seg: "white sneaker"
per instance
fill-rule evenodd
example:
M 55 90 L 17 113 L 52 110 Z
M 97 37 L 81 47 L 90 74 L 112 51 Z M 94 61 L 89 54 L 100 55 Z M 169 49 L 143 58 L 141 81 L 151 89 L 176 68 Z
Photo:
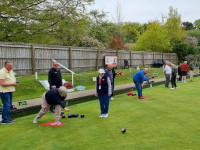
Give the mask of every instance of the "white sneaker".
M 56 121 L 50 125 L 60 125 L 61 123 L 61 122 L 57 120 L 58 121 Z
M 98 117 L 103 118 L 104 116 L 104 114 L 102 114 Z
M 38 119 L 40 118 L 35 117 L 33 121 L 33 123 L 36 123 L 34 124 L 38 123 Z
M 102 117 L 107 118 L 108 116 L 108 114 L 104 114 L 104 116 Z
M 112 98 L 111 96 L 110 100 L 114 100 L 113 96 Z

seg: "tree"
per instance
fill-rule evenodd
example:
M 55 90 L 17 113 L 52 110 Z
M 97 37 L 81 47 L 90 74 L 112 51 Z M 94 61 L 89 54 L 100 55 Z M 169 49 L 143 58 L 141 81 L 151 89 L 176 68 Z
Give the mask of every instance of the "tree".
M 198 39 L 198 44 L 200 47 L 200 30 L 194 29 L 195 30 L 191 30 L 187 31 L 188 36 L 192 37 L 196 37 L 197 41 Z
M 118 0 L 115 2 L 117 3 L 116 6 L 116 18 L 114 19 L 116 23 L 116 24 L 120 25 L 123 21 L 122 13 L 121 2 L 122 1 Z
M 170 43 L 170 39 L 168 37 L 167 31 L 159 24 L 161 23 L 154 21 L 156 22 L 149 23 L 149 24 L 146 31 L 140 36 L 136 43 L 136 46 L 134 46 L 134 49 L 142 51 L 146 51 L 163 52 L 167 52 L 171 51 Z
M 188 43 L 181 40 L 177 41 L 174 41 L 175 45 L 174 43 L 173 50 L 173 52 L 177 54 L 179 59 L 182 60 L 183 60 L 184 57 L 188 55 L 189 44 Z
M 119 36 L 114 36 L 113 34 L 112 38 L 111 38 L 109 43 L 108 44 L 108 49 L 120 50 L 123 49 L 125 44 L 122 42 Z
M 200 19 L 199 19 L 195 21 L 194 24 L 196 28 L 196 29 L 200 30 Z
M 193 23 L 189 22 L 183 22 L 182 24 L 185 30 L 190 30 L 194 29 L 194 27 Z
M 164 25 L 168 33 L 169 38 L 170 36 L 171 41 L 170 41 L 173 47 L 174 41 L 184 40 L 182 39 L 186 36 L 186 32 L 183 29 L 181 25 L 181 15 L 179 14 L 178 13 L 177 9 L 175 9 L 171 6 L 170 6 L 168 15 L 167 20 L 165 23 L 165 25 Z
M 125 37 L 124 38 L 125 42 L 128 43 L 135 43 L 137 39 L 137 38 L 140 34 L 140 30 L 141 26 L 139 23 L 134 23 L 129 22 L 125 23 L 122 27 L 122 32 L 123 32 Z
M 92 3 L 95 0 L 56 0 L 52 1 L 46 0 L 19 0 L 15 1 L 11 0 L 2 0 L 0 3 L 0 25 L 1 29 L 0 34 L 0 40 L 3 41 L 28 42 L 37 43 L 51 44 L 74 45 L 78 46 L 81 42 L 85 36 L 87 31 L 88 25 L 89 25 L 85 10 L 86 10 L 85 6 Z

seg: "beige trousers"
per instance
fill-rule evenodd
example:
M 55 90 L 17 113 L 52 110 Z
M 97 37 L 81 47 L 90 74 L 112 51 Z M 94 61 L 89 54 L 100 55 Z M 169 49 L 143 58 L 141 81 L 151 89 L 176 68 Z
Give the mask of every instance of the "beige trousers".
M 37 116 L 39 118 L 40 118 L 45 114 L 47 113 L 51 106 L 52 105 L 48 104 L 45 98 L 45 94 L 47 93 L 44 93 L 42 97 L 42 103 L 41 107 L 42 107 L 40 111 Z M 55 121 L 58 121 L 60 119 L 61 111 L 61 106 L 60 105 L 56 105 L 55 108 Z
M 194 72 L 192 71 L 188 72 L 190 73 L 190 81 L 194 80 L 193 79 L 193 76 Z

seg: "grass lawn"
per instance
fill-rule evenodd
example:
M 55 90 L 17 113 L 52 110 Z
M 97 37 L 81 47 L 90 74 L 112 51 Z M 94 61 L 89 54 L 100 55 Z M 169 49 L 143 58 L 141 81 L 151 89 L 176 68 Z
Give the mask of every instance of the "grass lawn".
M 34 76 L 25 77 L 16 79 L 21 82 L 19 87 L 16 87 L 16 91 L 14 92 L 13 101 L 29 100 L 30 99 L 37 98 L 41 97 L 44 92 L 46 91 L 40 83 L 39 80 L 48 80 L 48 75 L 46 74 L 42 74 L 44 75 L 38 75 L 38 81 L 37 79 L 36 81 Z M 74 77 L 74 87 L 79 86 L 77 85 L 82 85 L 86 87 L 86 90 L 95 88 L 95 83 L 92 79 L 92 77 L 94 77 L 98 76 L 98 72 L 96 71 L 88 71 L 86 72 L 77 72 Z M 125 76 L 116 76 L 115 83 L 115 85 L 126 84 L 126 83 L 130 83 L 134 82 L 132 80 L 133 75 L 138 71 L 136 69 L 132 69 L 130 73 L 130 70 L 128 69 L 121 69 L 124 75 Z M 62 76 L 64 80 L 71 82 L 71 75 L 67 75 L 66 73 L 62 75 Z M 160 78 L 164 77 L 164 75 L 161 70 L 160 73 L 158 77 L 156 78 Z M 150 71 L 149 75 L 154 73 L 155 69 L 156 68 L 151 68 Z M 1 105 L 1 101 L 0 103 Z
M 195 77 L 193 82 L 189 82 L 185 84 L 177 82 L 178 86 L 183 88 L 172 90 L 165 88 L 163 84 L 149 88 L 145 88 L 143 91 L 144 96 L 151 98 L 148 100 L 136 100 L 136 96 L 128 96 L 124 93 L 116 96 L 115 100 L 110 102 L 109 118 L 99 118 L 100 111 L 98 99 L 91 101 L 70 106 L 71 113 L 84 113 L 86 118 L 71 118 L 61 119 L 61 121 L 67 123 L 66 125 L 59 127 L 54 127 L 42 126 L 41 124 L 54 120 L 54 115 L 49 113 L 39 120 L 38 124 L 33 124 L 32 121 L 36 114 L 18 118 L 17 119 L 15 124 L 7 125 L 0 125 L 0 143 L 1 149 L 11 150 L 15 149 L 24 150 L 22 149 L 37 150 L 64 150 L 68 149 L 73 150 L 150 150 L 200 150 L 200 130 L 199 126 L 200 122 L 199 116 L 200 112 L 200 100 L 199 95 L 200 77 Z M 120 133 L 122 128 L 126 128 L 127 132 L 124 134 Z

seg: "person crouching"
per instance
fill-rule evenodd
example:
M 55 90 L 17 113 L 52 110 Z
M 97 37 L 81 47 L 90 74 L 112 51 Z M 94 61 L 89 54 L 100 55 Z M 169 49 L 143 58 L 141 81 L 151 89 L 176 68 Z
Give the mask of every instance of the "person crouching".
M 51 105 L 55 105 L 55 120 L 54 124 L 61 124 L 61 122 L 59 121 L 61 113 L 61 106 L 65 111 L 69 111 L 71 110 L 66 107 L 65 106 L 62 102 L 63 101 L 64 101 L 67 96 L 67 89 L 63 86 L 59 87 L 61 88 L 55 88 L 48 91 L 43 94 L 42 101 L 42 107 L 40 111 L 36 117 L 34 118 L 33 123 L 37 123 L 39 118 L 40 118 L 45 114 L 47 113 L 51 106 Z
M 109 105 L 110 97 L 112 93 L 111 81 L 110 81 L 109 77 L 105 75 L 105 73 L 104 69 L 99 69 L 99 76 L 98 76 L 96 81 L 95 96 L 99 98 L 101 113 L 100 118 L 104 117 L 107 118 L 108 116 Z

